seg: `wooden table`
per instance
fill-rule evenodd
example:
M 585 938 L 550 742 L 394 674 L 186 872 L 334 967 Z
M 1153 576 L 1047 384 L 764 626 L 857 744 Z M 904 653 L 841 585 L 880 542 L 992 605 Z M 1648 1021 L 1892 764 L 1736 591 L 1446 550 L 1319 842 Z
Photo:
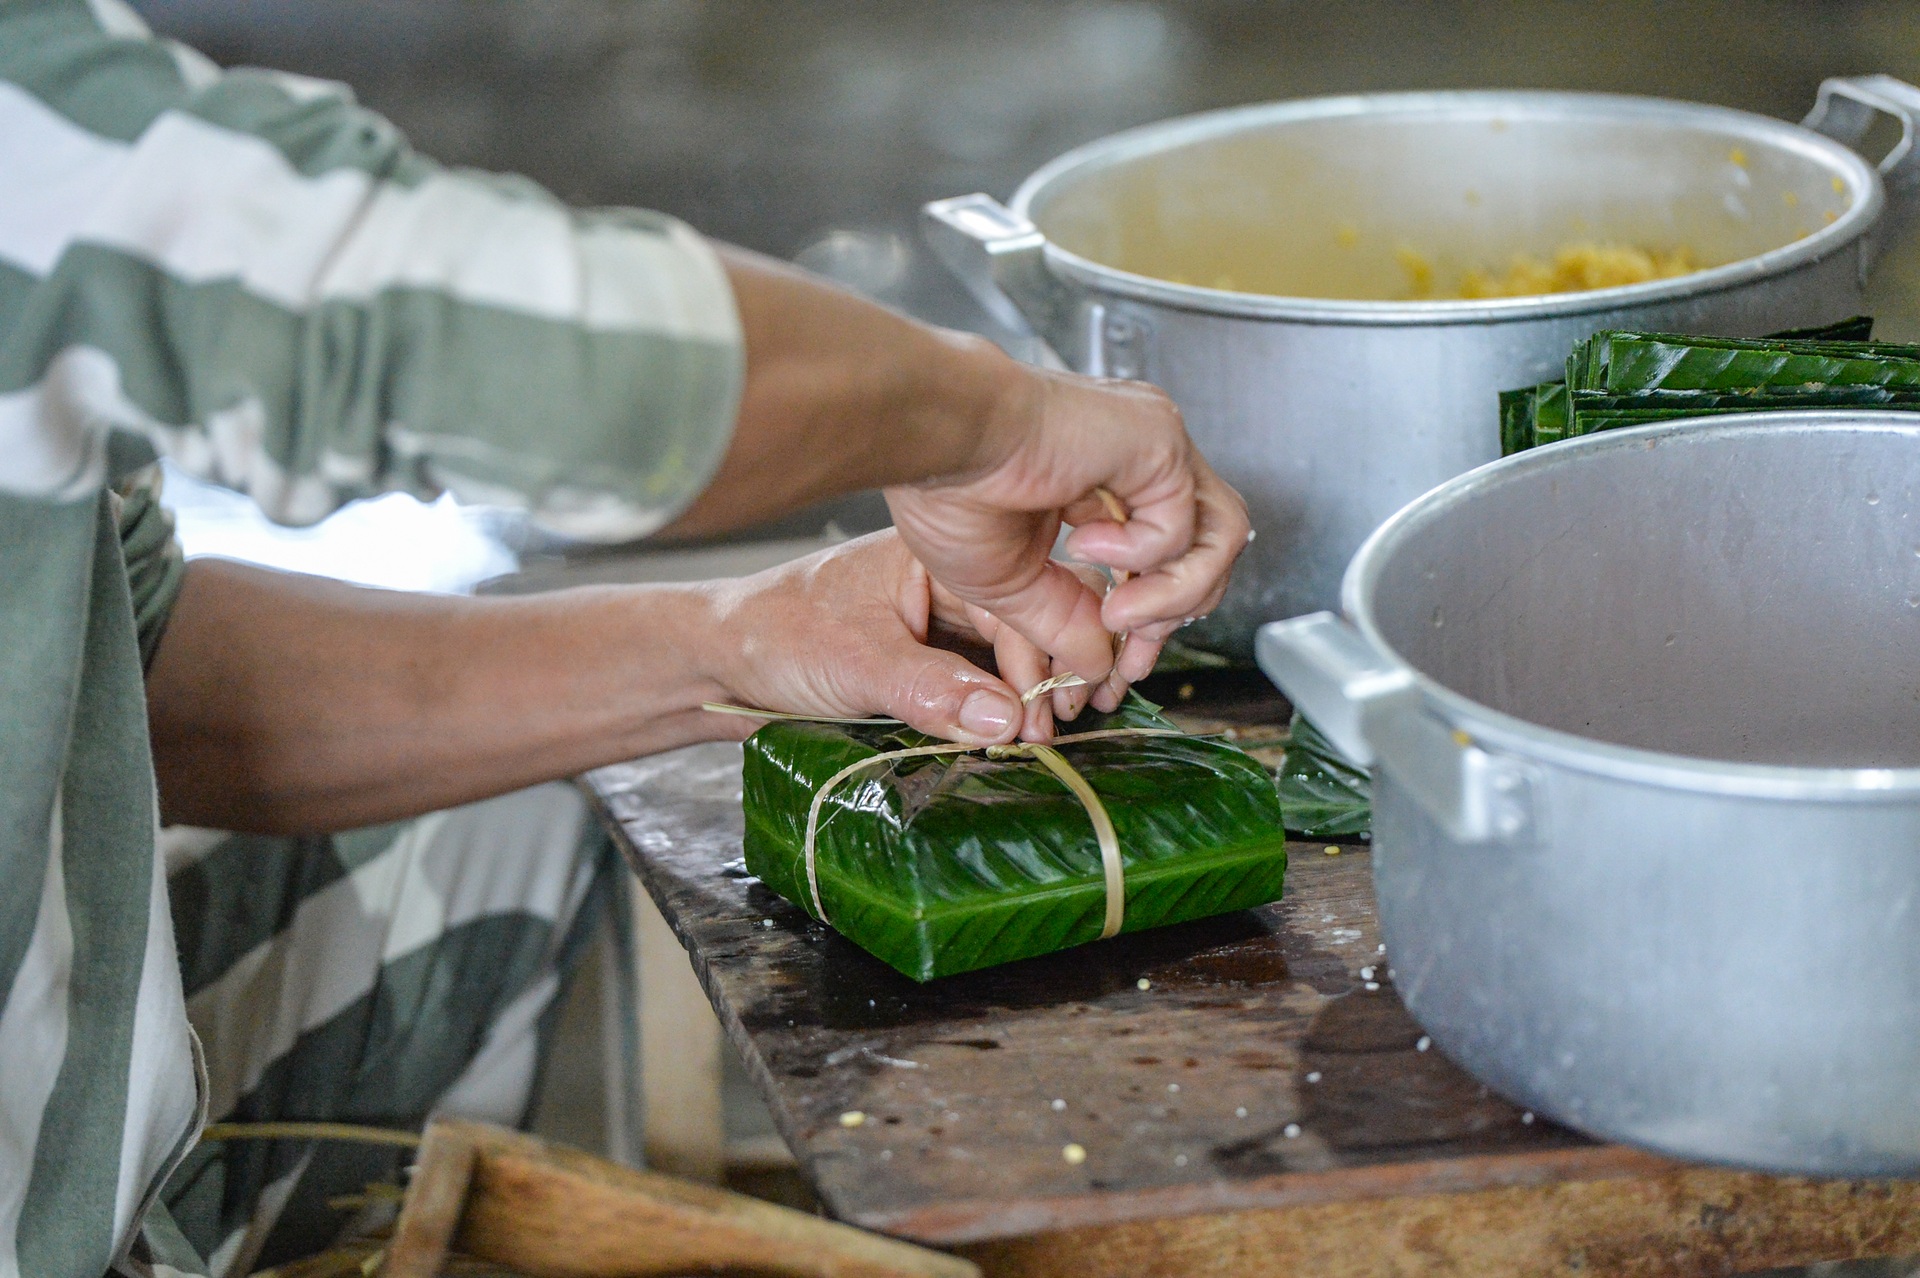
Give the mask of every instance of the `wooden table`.
M 1110 941 L 925 986 L 914 985 L 769 892 L 742 866 L 738 747 L 714 744 L 598 771 L 587 782 L 661 913 L 690 952 L 695 971 L 819 1197 L 840 1220 L 963 1253 L 996 1275 L 1726 1274 L 1811 1261 L 1920 1252 L 1920 1183 L 1811 1181 L 1692 1167 L 1583 1138 L 1494 1097 L 1429 1045 L 1396 997 L 1379 942 L 1365 845 L 1294 844 L 1286 900 L 1270 907 Z

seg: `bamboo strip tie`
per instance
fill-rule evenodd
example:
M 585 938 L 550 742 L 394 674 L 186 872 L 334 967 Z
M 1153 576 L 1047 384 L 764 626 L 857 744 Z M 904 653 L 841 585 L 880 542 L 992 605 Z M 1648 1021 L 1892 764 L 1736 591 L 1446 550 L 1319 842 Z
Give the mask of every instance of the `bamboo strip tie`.
M 211 1123 L 203 1129 L 199 1138 L 201 1142 L 220 1142 L 244 1140 L 310 1140 L 387 1145 L 416 1149 L 421 1144 L 422 1136 L 412 1131 L 338 1122 L 281 1121 L 242 1123 Z

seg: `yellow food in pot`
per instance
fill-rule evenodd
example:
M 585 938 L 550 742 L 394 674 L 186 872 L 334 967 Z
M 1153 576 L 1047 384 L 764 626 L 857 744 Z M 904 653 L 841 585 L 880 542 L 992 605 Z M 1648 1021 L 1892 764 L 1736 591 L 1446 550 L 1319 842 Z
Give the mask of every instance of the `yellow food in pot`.
M 1555 250 L 1551 263 L 1529 254 L 1515 254 L 1505 272 L 1498 274 L 1476 269 L 1467 271 L 1450 292 L 1436 292 L 1436 270 L 1430 258 L 1405 245 L 1396 254 L 1408 282 L 1407 297 L 1412 300 L 1448 300 L 1530 296 L 1610 288 L 1681 276 L 1700 269 L 1689 249 L 1683 247 L 1667 250 L 1582 241 L 1565 244 Z

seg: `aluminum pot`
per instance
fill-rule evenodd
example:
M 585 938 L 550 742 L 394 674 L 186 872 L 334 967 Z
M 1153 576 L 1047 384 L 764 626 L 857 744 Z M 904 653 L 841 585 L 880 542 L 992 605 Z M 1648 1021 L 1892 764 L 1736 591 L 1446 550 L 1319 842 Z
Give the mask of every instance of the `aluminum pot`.
M 1682 1156 L 1793 1173 L 1920 1175 L 1920 414 L 1810 412 L 1731 416 L 1597 434 L 1520 454 L 1451 480 L 1396 515 L 1366 541 L 1344 579 L 1345 621 L 1324 612 L 1262 628 L 1260 664 L 1341 750 L 1373 769 L 1375 887 L 1394 983 L 1414 1016 L 1453 1058 L 1505 1095 L 1581 1130 Z
M 1920 192 L 1919 90 L 1883 76 L 1827 81 L 1804 127 L 1722 108 L 1652 99 L 1563 93 L 1459 92 L 1324 98 L 1221 111 L 1138 128 L 1080 148 L 1034 173 L 1005 208 L 980 194 L 926 206 L 930 244 L 1004 323 L 1030 325 L 1067 365 L 1089 373 L 1150 379 L 1171 393 L 1212 464 L 1248 498 L 1258 534 L 1222 607 L 1182 639 L 1244 657 L 1261 622 L 1335 604 L 1340 571 L 1365 536 L 1391 513 L 1432 486 L 1498 456 L 1497 392 L 1555 376 L 1574 341 L 1609 326 L 1750 336 L 1854 315 L 1889 209 Z M 1558 244 L 1587 239 L 1690 248 L 1709 269 L 1680 278 L 1584 293 L 1481 301 L 1405 301 L 1401 249 L 1415 249 L 1444 273 L 1475 263 L 1500 268 L 1518 251 L 1549 258 Z M 1876 168 L 1833 137 L 1859 143 L 1880 112 L 1898 119 L 1904 136 Z

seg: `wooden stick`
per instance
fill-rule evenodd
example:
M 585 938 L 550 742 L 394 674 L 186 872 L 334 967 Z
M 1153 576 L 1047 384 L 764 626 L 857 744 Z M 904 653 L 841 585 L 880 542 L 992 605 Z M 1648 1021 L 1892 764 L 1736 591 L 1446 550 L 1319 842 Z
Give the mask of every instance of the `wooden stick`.
M 536 1278 L 632 1278 L 733 1270 L 794 1278 L 979 1278 L 980 1270 L 969 1262 L 732 1193 L 626 1168 L 506 1129 L 458 1120 L 440 1120 L 431 1125 L 386 1265 L 385 1278 L 430 1278 L 449 1249 Z M 466 1176 L 464 1210 L 445 1211 L 445 1193 L 461 1179 L 462 1158 Z
M 442 1267 L 465 1206 L 476 1161 L 478 1134 L 486 1129 L 477 1124 L 436 1121 L 428 1125 L 382 1270 L 384 1278 L 435 1278 Z

